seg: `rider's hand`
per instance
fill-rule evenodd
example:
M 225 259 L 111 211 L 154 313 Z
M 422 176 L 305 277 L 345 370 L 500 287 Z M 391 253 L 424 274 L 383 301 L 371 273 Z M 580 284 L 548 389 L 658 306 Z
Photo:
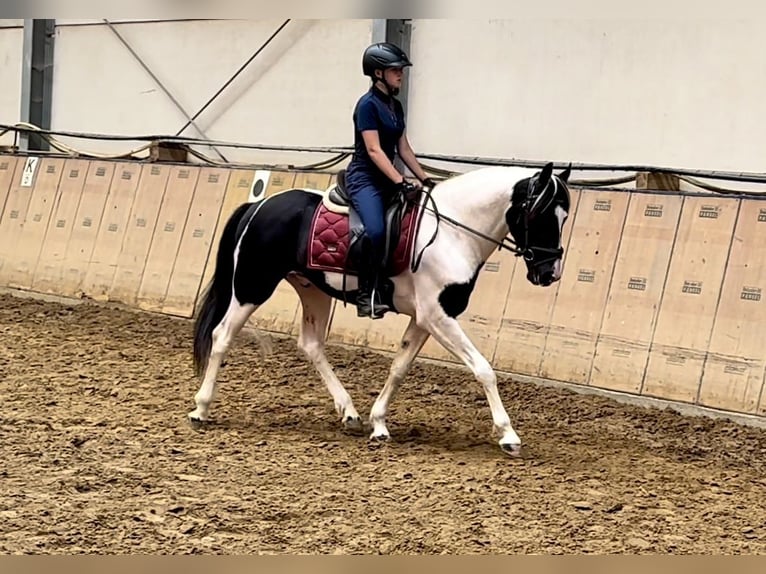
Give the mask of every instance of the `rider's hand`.
M 414 185 L 410 182 L 404 179 L 402 181 L 396 184 L 396 190 L 397 192 L 401 191 L 404 195 L 407 200 L 410 201 L 414 200 L 417 197 L 419 189 Z

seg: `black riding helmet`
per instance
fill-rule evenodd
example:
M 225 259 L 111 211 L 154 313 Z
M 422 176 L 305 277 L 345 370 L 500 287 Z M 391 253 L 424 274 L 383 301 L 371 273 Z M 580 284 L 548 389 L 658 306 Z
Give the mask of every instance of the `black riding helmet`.
M 370 45 L 364 52 L 362 62 L 363 71 L 365 75 L 375 79 L 374 73 L 376 69 L 384 70 L 388 68 L 406 67 L 412 65 L 406 53 L 394 44 L 383 42 Z

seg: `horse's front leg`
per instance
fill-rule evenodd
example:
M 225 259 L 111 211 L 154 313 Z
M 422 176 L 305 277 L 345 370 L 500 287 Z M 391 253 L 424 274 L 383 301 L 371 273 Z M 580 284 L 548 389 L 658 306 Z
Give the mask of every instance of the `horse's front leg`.
M 499 395 L 497 385 L 497 377 L 493 369 L 487 360 L 476 348 L 461 328 L 456 319 L 447 315 L 440 305 L 436 304 L 427 309 L 418 310 L 418 323 L 425 329 L 443 346 L 466 365 L 473 373 L 476 379 L 481 383 L 488 401 L 495 429 L 500 433 L 501 437 L 499 441 L 500 448 L 506 453 L 515 456 L 520 454 L 521 448 L 521 441 L 511 424 L 510 419 Z

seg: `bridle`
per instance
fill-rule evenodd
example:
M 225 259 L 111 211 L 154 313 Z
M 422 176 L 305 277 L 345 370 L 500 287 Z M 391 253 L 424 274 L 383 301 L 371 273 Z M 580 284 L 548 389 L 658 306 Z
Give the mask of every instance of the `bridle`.
M 505 238 L 517 245 L 516 256 L 522 256 L 527 261 L 540 265 L 557 259 L 563 256 L 563 248 L 552 248 L 530 245 L 529 240 L 529 232 L 530 224 L 536 216 L 550 208 L 556 198 L 558 187 L 556 176 L 552 175 L 545 188 L 534 198 L 530 195 L 539 176 L 535 175 L 528 181 L 526 198 L 521 206 L 524 223 L 524 246 L 519 246 L 509 238 Z M 545 194 L 551 183 L 554 187 L 553 193 Z M 541 256 L 548 253 L 547 257 Z M 539 202 L 546 200 L 544 204 Z
M 536 174 L 528 180 L 526 198 L 520 207 L 522 211 L 524 234 L 523 244 L 518 243 L 508 234 L 498 241 L 448 216 L 440 214 L 431 194 L 432 188 L 426 189 L 425 194 L 426 198 L 423 203 L 418 223 L 419 228 L 425 211 L 429 211 L 436 216 L 436 227 L 433 235 L 417 256 L 413 260 L 410 271 L 415 272 L 419 266 L 425 249 L 433 243 L 438 232 L 439 222 L 442 219 L 479 237 L 497 246 L 498 251 L 505 249 L 511 252 L 517 257 L 523 257 L 525 261 L 539 265 L 555 260 L 563 256 L 563 248 L 549 248 L 529 244 L 529 226 L 536 216 L 549 208 L 552 204 L 557 194 L 557 187 L 556 176 L 552 175 L 545 188 L 537 195 L 532 198 L 531 193 L 538 178 Z M 554 192 L 546 197 L 546 192 L 551 183 L 555 187 Z M 538 203 L 547 197 L 545 204 L 538 205 Z M 429 199 L 433 209 L 427 206 Z

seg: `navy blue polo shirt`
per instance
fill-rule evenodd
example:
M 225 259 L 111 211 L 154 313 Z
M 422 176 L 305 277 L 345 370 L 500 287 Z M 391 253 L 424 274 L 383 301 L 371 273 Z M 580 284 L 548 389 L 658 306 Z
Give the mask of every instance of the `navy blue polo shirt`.
M 349 169 L 356 172 L 363 171 L 377 180 L 391 183 L 369 157 L 361 132 L 367 130 L 378 130 L 381 148 L 388 158 L 393 162 L 397 149 L 397 144 L 405 128 L 405 122 L 403 108 L 399 100 L 384 93 L 374 86 L 358 100 L 354 110 L 353 119 L 355 132 L 353 157 Z

